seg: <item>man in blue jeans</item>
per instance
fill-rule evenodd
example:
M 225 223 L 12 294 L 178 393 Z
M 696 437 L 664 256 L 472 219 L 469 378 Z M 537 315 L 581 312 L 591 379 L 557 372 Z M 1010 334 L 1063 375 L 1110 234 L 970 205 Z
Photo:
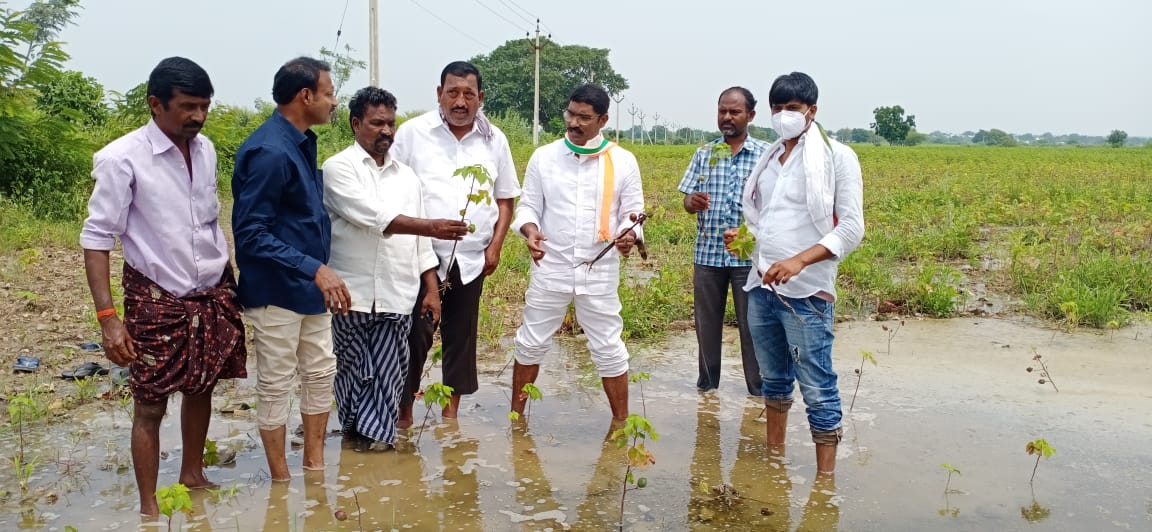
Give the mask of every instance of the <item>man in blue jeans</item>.
M 837 264 L 860 244 L 864 233 L 862 178 L 857 156 L 850 148 L 831 140 L 816 122 L 818 87 L 808 75 L 796 72 L 776 78 L 768 94 L 773 126 L 781 138 L 768 148 L 747 181 L 743 195 L 743 212 L 746 224 L 756 240 L 747 285 L 749 327 L 763 383 L 762 390 L 767 410 L 767 444 L 782 449 L 796 381 L 805 401 L 812 438 L 815 443 L 818 473 L 834 473 L 837 446 L 841 438 L 841 404 L 831 360 Z M 730 246 L 738 232 L 734 227 L 724 232 L 725 244 Z

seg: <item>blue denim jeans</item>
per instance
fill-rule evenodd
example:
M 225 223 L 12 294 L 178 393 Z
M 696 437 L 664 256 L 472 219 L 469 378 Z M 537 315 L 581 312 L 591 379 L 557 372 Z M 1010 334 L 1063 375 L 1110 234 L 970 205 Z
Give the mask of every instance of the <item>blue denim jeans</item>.
M 748 322 L 762 379 L 762 393 L 766 400 L 791 401 L 797 381 L 804 400 L 811 431 L 815 434 L 835 431 L 841 427 L 842 409 L 837 384 L 837 376 L 832 367 L 834 304 L 815 296 L 797 299 L 780 296 L 762 287 L 757 287 L 748 293 Z

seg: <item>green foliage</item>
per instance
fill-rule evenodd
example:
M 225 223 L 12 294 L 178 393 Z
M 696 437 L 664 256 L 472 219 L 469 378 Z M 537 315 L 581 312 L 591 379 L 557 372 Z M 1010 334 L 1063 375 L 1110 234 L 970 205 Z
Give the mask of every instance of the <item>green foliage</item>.
M 542 393 L 540 389 L 533 383 L 526 383 L 522 388 L 522 392 L 527 395 L 530 400 L 537 401 L 542 400 Z
M 422 394 L 425 404 L 430 407 L 435 404 L 441 407 L 447 406 L 450 403 L 454 388 L 446 385 L 440 382 L 435 382 L 428 385 Z
M 876 134 L 885 139 L 891 144 L 896 145 L 903 144 L 910 131 L 914 129 L 916 125 L 914 115 L 904 116 L 905 111 L 900 105 L 888 107 L 879 107 L 873 110 L 875 120 L 870 126 Z
M 731 150 L 731 146 L 725 143 L 718 143 L 713 145 L 709 159 L 709 166 L 716 166 L 719 161 L 730 159 L 732 155 Z
M 334 85 L 335 92 L 341 103 L 345 103 L 350 97 L 341 95 L 342 89 L 350 77 L 357 71 L 367 68 L 367 62 L 354 56 L 354 50 L 350 45 L 345 44 L 343 51 L 332 50 L 322 46 L 319 53 L 321 59 L 329 63 L 331 70 L 330 74 Z
M 39 83 L 34 86 L 37 92 L 36 106 L 50 114 L 59 114 L 70 120 L 78 122 L 82 125 L 103 125 L 109 117 L 110 111 L 105 102 L 105 89 L 96 79 L 75 71 L 65 71 L 48 83 Z
M 633 383 L 639 383 L 650 380 L 651 376 L 648 372 L 638 372 L 632 373 L 629 377 L 629 381 Z
M 961 471 L 953 466 L 944 462 L 941 467 L 948 471 L 949 475 L 954 474 L 961 475 Z
M 214 466 L 219 464 L 219 455 L 217 441 L 210 439 L 206 439 L 204 445 L 203 462 L 205 466 Z
M 1011 147 L 1017 145 L 1017 140 L 1011 134 L 999 129 L 992 129 L 987 131 L 983 130 L 978 131 L 972 138 L 972 143 L 977 144 L 983 144 L 991 146 L 998 146 Z
M 742 260 L 750 260 L 755 248 L 756 242 L 755 236 L 749 230 L 746 224 L 742 224 L 730 246 L 731 249 L 736 252 L 737 256 Z
M 1119 148 L 1125 145 L 1128 135 L 1124 130 L 1112 130 L 1105 141 L 1113 148 Z
M 927 264 L 918 271 L 914 283 L 907 287 L 908 293 L 907 299 L 910 309 L 935 317 L 948 317 L 952 315 L 961 303 L 961 295 L 959 290 L 960 276 L 959 272 L 948 266 L 936 264 Z
M 611 94 L 617 94 L 629 88 L 627 80 L 614 71 L 608 57 L 610 50 L 576 45 L 562 45 L 542 37 L 541 42 L 540 95 L 540 122 L 547 130 L 557 133 L 564 131 L 561 115 L 571 91 L 582 84 L 596 82 Z M 507 110 L 514 110 L 522 117 L 533 117 L 534 64 L 535 58 L 534 45 L 520 38 L 508 41 L 488 54 L 474 57 L 470 60 L 483 73 L 485 98 L 484 105 L 486 112 L 498 117 Z
M 192 502 L 189 494 L 191 490 L 181 483 L 176 483 L 158 488 L 156 495 L 160 513 L 168 517 L 170 527 L 172 516 L 177 512 L 190 512 L 192 508 Z
M 1041 458 L 1049 458 L 1056 453 L 1056 449 L 1049 444 L 1045 439 L 1040 438 L 1035 440 L 1031 441 L 1026 444 L 1026 449 L 1027 455 L 1036 455 L 1036 462 L 1030 479 L 1030 483 L 1034 480 L 1037 468 Z

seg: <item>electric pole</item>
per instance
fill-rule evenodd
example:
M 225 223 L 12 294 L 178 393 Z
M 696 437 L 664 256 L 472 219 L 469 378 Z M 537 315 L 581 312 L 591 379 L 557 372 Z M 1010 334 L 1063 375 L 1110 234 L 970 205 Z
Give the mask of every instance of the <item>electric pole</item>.
M 539 121 L 540 107 L 540 54 L 541 50 L 540 35 L 540 22 L 538 18 L 536 21 L 535 40 L 528 38 L 529 44 L 533 47 L 535 56 L 534 95 L 533 124 L 533 145 L 538 147 L 540 125 Z
M 631 139 L 632 144 L 635 144 L 635 121 L 637 113 L 640 111 L 633 103 L 630 107 L 629 112 L 632 118 L 631 125 L 630 133 Z
M 660 126 L 660 113 L 654 113 L 653 118 L 653 127 L 652 144 L 657 144 L 658 142 L 659 136 L 657 128 Z
M 378 40 L 378 28 L 377 24 L 378 14 L 378 0 L 370 0 L 369 3 L 369 60 L 370 78 L 369 82 L 370 86 L 379 87 L 379 63 Z M 340 53 L 337 49 L 335 52 Z
M 646 115 L 641 109 L 637 114 L 640 120 L 641 144 L 642 146 L 644 143 L 645 137 L 644 120 Z
M 616 102 L 616 113 L 615 142 L 619 145 L 619 140 L 620 134 L 619 129 L 620 113 L 621 115 L 620 107 L 620 103 L 624 98 L 621 92 L 620 94 L 614 94 L 610 97 Z

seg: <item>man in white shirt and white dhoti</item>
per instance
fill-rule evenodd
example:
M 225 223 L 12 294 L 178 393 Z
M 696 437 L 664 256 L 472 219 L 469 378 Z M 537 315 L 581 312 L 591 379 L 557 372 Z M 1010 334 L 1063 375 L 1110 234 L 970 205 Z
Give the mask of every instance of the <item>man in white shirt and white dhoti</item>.
M 589 351 L 603 383 L 614 420 L 624 420 L 628 414 L 628 351 L 622 339 L 621 305 L 618 293 L 620 256 L 628 257 L 635 242 L 642 237 L 642 228 L 632 220 L 643 212 L 644 202 L 640 172 L 634 155 L 604 138 L 600 133 L 608 119 L 610 97 L 600 86 L 584 85 L 572 92 L 564 117 L 568 129 L 564 138 L 536 149 L 526 168 L 522 195 L 511 227 L 526 238 L 533 263 L 521 325 L 516 334 L 513 378 L 512 411 L 522 415 L 527 397 L 521 390 L 526 383 L 535 382 L 544 355 L 550 350 L 552 337 L 563 322 L 569 304 L 575 300 L 576 318 L 587 337 Z M 613 244 L 615 248 L 596 261 L 601 249 Z
M 388 154 L 396 127 L 396 100 L 390 92 L 373 86 L 359 90 L 349 103 L 350 123 L 357 142 L 324 162 L 324 204 L 332 221 L 331 267 L 346 283 L 352 298 L 349 314 L 333 316 L 333 343 L 338 365 L 334 385 L 339 417 L 345 437 L 358 450 L 387 449 L 394 443 L 397 421 L 408 365 L 409 352 L 407 339 L 414 320 L 439 319 L 441 310 L 437 276 L 438 260 L 432 248 L 432 238 L 455 240 L 467 233 L 466 224 L 457 220 L 425 218 L 420 180 L 411 169 Z M 427 290 L 419 301 L 419 316 L 412 316 L 422 283 Z

